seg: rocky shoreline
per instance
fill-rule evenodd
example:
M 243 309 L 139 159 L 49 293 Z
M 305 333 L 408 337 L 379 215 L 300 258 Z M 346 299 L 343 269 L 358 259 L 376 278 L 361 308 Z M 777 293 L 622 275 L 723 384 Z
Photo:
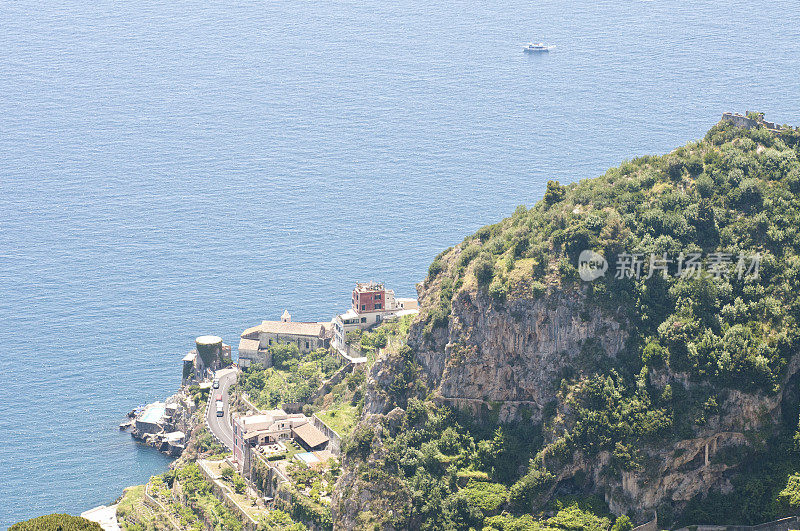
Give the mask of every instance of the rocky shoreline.
M 193 415 L 197 409 L 197 405 L 194 399 L 188 395 L 184 387 L 180 392 L 173 394 L 162 402 L 154 402 L 142 408 L 135 409 L 127 414 L 127 420 L 120 424 L 119 428 L 123 431 L 130 430 L 132 436 L 135 440 L 152 447 L 172 457 L 180 457 L 185 449 L 188 438 L 194 427 Z

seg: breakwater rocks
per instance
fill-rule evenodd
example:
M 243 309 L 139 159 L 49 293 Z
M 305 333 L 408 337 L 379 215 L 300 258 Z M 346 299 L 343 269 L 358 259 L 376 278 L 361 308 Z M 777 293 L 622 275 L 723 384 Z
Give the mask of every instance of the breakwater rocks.
M 175 458 L 181 455 L 185 447 L 187 435 L 193 427 L 193 413 L 197 410 L 197 405 L 191 397 L 182 391 L 169 397 L 163 402 L 155 402 L 132 411 L 127 415 L 129 419 L 119 425 L 121 430 L 131 429 L 131 434 L 134 439 L 151 446 Z

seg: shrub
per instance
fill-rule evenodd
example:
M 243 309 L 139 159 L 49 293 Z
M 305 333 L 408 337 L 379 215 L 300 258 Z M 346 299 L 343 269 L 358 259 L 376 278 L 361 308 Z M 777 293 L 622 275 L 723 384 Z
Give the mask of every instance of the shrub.
M 561 201 L 565 198 L 566 194 L 566 188 L 560 185 L 558 181 L 552 180 L 548 181 L 546 191 L 544 197 L 544 201 L 547 206 L 550 206 Z
M 102 531 L 102 527 L 97 523 L 80 517 L 57 513 L 43 516 L 17 523 L 10 527 L 8 531 L 98 531 Z
M 486 255 L 481 255 L 477 260 L 474 267 L 474 273 L 479 286 L 488 286 L 494 275 L 494 263 L 490 256 Z
M 536 468 L 532 468 L 528 473 L 519 480 L 513 484 L 509 492 L 509 502 L 512 506 L 521 511 L 530 511 L 541 495 L 545 493 L 554 480 L 554 476 L 547 471 Z
M 467 486 L 459 491 L 466 496 L 470 505 L 479 509 L 484 514 L 496 513 L 507 500 L 508 491 L 506 487 L 501 484 L 496 483 L 484 482 L 470 481 Z
M 350 438 L 345 442 L 345 453 L 349 455 L 351 454 L 358 455 L 365 457 L 370 453 L 372 445 L 372 441 L 375 434 L 374 429 L 369 426 L 363 425 L 359 425 L 355 430 Z
M 441 260 L 437 259 L 430 264 L 428 271 L 428 278 L 431 279 L 435 278 L 442 270 L 443 266 Z
M 480 251 L 480 246 L 472 244 L 463 249 L 459 257 L 459 261 L 458 262 L 459 266 L 465 267 L 478 255 Z
M 502 302 L 506 299 L 508 292 L 508 287 L 504 281 L 499 278 L 495 278 L 492 282 L 489 288 L 489 293 L 495 301 Z
M 779 492 L 777 499 L 779 503 L 785 507 L 792 510 L 797 510 L 800 506 L 800 474 L 796 473 L 789 476 L 789 477 L 785 488 Z
M 631 531 L 633 528 L 632 522 L 630 521 L 629 517 L 625 515 L 620 515 L 622 516 L 617 517 L 610 531 Z
M 239 494 L 244 493 L 246 488 L 246 483 L 244 479 L 241 475 L 237 474 L 233 476 L 233 481 L 234 491 Z

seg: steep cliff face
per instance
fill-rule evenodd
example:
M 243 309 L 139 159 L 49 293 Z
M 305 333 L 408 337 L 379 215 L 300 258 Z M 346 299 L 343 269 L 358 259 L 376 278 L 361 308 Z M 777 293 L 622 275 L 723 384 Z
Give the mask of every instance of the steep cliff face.
M 623 351 L 627 334 L 619 322 L 596 308 L 589 309 L 585 304 L 585 294 L 577 289 L 544 295 L 536 300 L 523 299 L 497 305 L 489 296 L 476 291 L 459 293 L 453 302 L 448 329 L 426 340 L 421 326 L 413 327 L 409 343 L 414 349 L 440 400 L 456 405 L 469 407 L 481 403 L 500 403 L 499 420 L 505 422 L 519 419 L 519 410 L 524 409 L 532 421 L 541 421 L 543 407 L 553 400 L 566 371 L 594 361 L 586 357 L 585 346 L 589 340 L 596 343 L 611 358 Z M 422 291 L 421 295 L 423 307 L 431 296 Z
M 612 315 L 587 300 L 586 292 L 579 289 L 556 289 L 536 299 L 519 299 L 498 303 L 481 291 L 463 291 L 455 297 L 448 326 L 426 335 L 423 320 L 412 327 L 409 344 L 413 346 L 425 376 L 438 401 L 482 416 L 491 410 L 499 422 L 543 422 L 547 404 L 558 413 L 558 421 L 545 423 L 546 443 L 555 443 L 574 420 L 560 388 L 564 379 L 597 370 L 630 347 L 628 326 L 621 317 Z M 727 390 L 720 394 L 717 413 L 683 439 L 670 432 L 641 448 L 646 465 L 638 470 L 611 471 L 608 450 L 589 457 L 577 451 L 565 462 L 562 458 L 546 466 L 557 478 L 553 488 L 579 474 L 591 478 L 589 489 L 604 497 L 612 511 L 618 514 L 632 512 L 643 517 L 666 503 L 679 510 L 689 501 L 714 489 L 729 493 L 732 487 L 730 480 L 735 458 L 728 462 L 724 458 L 759 442 L 748 435 L 767 432 L 779 421 L 783 394 L 747 393 L 736 390 Z M 677 382 L 690 390 L 694 385 L 684 373 L 663 369 L 648 373 L 648 384 L 659 390 Z M 429 307 L 439 294 L 435 288 L 420 287 L 420 299 L 424 308 Z M 794 358 L 783 380 L 784 385 L 797 371 L 798 358 Z M 607 359 L 594 358 L 599 349 Z M 373 374 L 388 374 L 385 366 Z M 381 409 L 372 407 L 373 414 Z
M 418 290 L 421 312 L 408 337 L 417 386 L 411 385 L 408 358 L 393 357 L 378 361 L 368 375 L 363 426 L 374 426 L 373 452 L 346 462 L 342 485 L 361 495 L 357 507 L 363 512 L 374 506 L 394 507 L 354 470 L 380 457 L 387 413 L 413 396 L 466 412 L 489 425 L 540 425 L 543 442 L 527 470 L 495 474 L 478 449 L 463 458 L 463 467 L 510 488 L 505 508 L 516 515 L 540 510 L 542 501 L 561 491 L 600 494 L 616 514 L 631 512 L 643 518 L 664 507 L 677 513 L 712 490 L 724 495 L 737 487 L 742 463 L 776 448 L 789 448 L 798 417 L 797 375 L 800 364 L 800 167 L 800 131 L 785 131 L 780 137 L 763 130 L 742 130 L 722 121 L 704 138 L 662 157 L 641 157 L 609 171 L 602 177 L 565 186 L 551 182 L 542 201 L 482 230 L 436 257 Z M 640 255 L 645 258 L 635 271 L 583 281 L 577 263 L 586 250 L 611 266 Z M 395 474 L 417 474 L 424 466 L 415 455 L 395 457 Z M 686 276 L 682 260 L 689 254 L 699 256 L 700 273 Z M 746 258 L 761 265 L 760 273 L 742 275 Z M 356 506 L 342 498 L 342 519 Z M 449 494 L 457 503 L 458 488 L 450 487 Z M 394 478 L 386 476 L 377 485 L 390 485 Z
M 383 441 L 382 422 L 396 430 L 398 417 L 402 415 L 402 410 L 396 409 L 386 415 L 378 414 L 367 414 L 359 427 L 358 436 L 366 439 L 371 448 L 368 455 L 349 454 L 344 456 L 342 476 L 338 480 L 332 499 L 332 513 L 336 529 L 346 530 L 357 529 L 396 529 L 392 523 L 409 503 L 410 494 L 401 479 L 382 470 L 381 462 L 387 456 Z

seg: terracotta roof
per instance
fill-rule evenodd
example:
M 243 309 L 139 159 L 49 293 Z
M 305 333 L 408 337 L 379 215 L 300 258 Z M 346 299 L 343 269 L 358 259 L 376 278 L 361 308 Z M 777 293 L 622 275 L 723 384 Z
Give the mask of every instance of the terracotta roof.
M 245 330 L 240 336 L 243 339 L 258 339 L 258 335 L 261 329 L 259 324 L 258 326 L 251 327 Z
M 314 448 L 329 441 L 329 438 L 326 436 L 318 429 L 310 423 L 306 423 L 293 429 L 295 435 L 304 441 L 309 447 Z
M 255 339 L 241 339 L 238 348 L 239 352 L 246 351 L 258 351 L 259 347 L 259 341 Z
M 324 337 L 327 323 L 313 322 L 293 322 L 271 321 L 263 321 L 260 325 L 246 329 L 240 336 L 244 339 L 257 339 L 259 333 L 270 333 L 292 335 L 316 337 L 319 338 Z

